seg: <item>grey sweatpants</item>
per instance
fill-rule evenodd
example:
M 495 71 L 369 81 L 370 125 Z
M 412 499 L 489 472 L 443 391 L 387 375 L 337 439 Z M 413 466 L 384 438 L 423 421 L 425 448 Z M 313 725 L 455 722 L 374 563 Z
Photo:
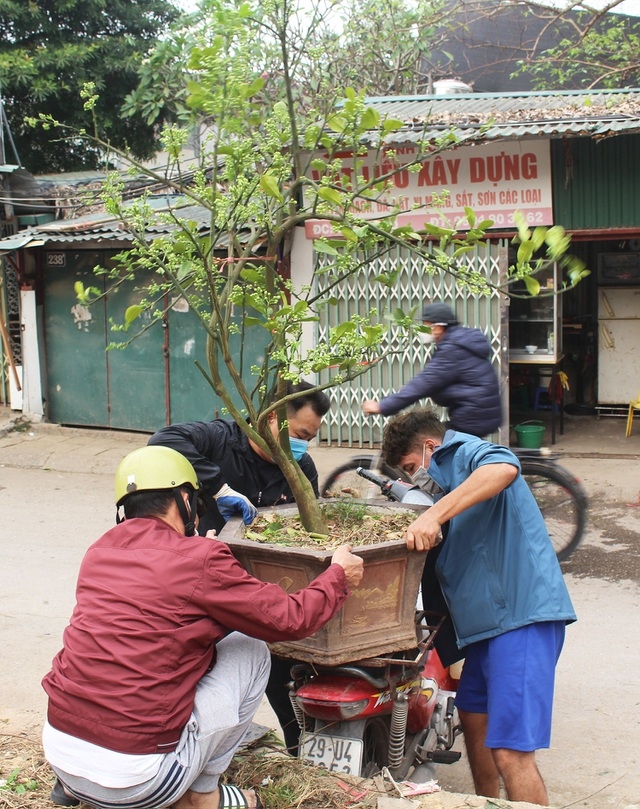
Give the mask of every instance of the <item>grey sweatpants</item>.
M 217 644 L 217 660 L 214 668 L 201 679 L 197 687 L 193 713 L 183 730 L 176 750 L 166 754 L 157 775 L 142 784 L 124 788 L 106 788 L 85 779 L 54 769 L 67 790 L 86 803 L 106 809 L 125 806 L 135 809 L 159 809 L 174 803 L 189 789 L 204 793 L 213 792 L 217 787 L 220 775 L 225 771 L 250 725 L 264 694 L 270 670 L 270 655 L 265 643 L 235 632 Z

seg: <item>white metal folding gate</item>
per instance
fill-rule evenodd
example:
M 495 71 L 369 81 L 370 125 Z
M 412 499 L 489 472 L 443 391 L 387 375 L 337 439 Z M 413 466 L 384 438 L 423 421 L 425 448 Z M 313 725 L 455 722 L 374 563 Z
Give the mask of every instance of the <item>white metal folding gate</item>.
M 338 304 L 322 308 L 315 339 L 320 343 L 327 339 L 328 330 L 357 313 L 364 316 L 372 311 L 378 322 L 385 323 L 385 315 L 397 308 L 407 312 L 413 307 L 432 301 L 444 302 L 454 310 L 462 324 L 483 329 L 490 342 L 493 363 L 505 389 L 508 371 L 507 330 L 505 311 L 505 296 L 500 294 L 498 286 L 506 274 L 508 249 L 507 241 L 495 241 L 467 254 L 464 260 L 471 271 L 479 273 L 493 285 L 489 295 L 479 295 L 471 289 L 459 287 L 454 277 L 444 273 L 436 273 L 419 257 L 407 250 L 397 250 L 372 261 L 346 283 L 337 286 L 333 291 Z M 333 406 L 325 418 L 319 438 L 321 443 L 335 446 L 375 448 L 380 443 L 384 418 L 364 415 L 361 410 L 362 401 L 369 398 L 379 399 L 398 389 L 424 366 L 431 349 L 415 339 L 408 343 L 404 332 L 389 323 L 385 344 L 395 352 L 354 381 L 327 390 Z M 379 273 L 400 270 L 393 288 L 384 287 L 374 279 Z M 330 262 L 324 254 L 315 253 L 315 267 L 320 268 Z M 319 289 L 325 276 L 314 274 Z

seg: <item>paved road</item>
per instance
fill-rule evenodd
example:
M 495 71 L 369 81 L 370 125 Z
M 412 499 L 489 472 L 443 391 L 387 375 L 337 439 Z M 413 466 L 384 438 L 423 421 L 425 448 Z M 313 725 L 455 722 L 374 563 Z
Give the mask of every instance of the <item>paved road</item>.
M 638 458 L 633 453 L 617 458 L 598 457 L 586 450 L 578 457 L 567 457 L 563 463 L 582 477 L 593 501 L 589 532 L 577 555 L 563 566 L 580 621 L 569 627 L 557 679 L 553 749 L 540 752 L 540 763 L 554 806 L 573 804 L 587 808 L 637 809 L 640 800 L 640 668 L 637 663 L 640 646 L 640 523 Z M 0 667 L 0 726 L 9 731 L 28 730 L 38 734 L 46 704 L 39 682 L 60 646 L 61 635 L 72 608 L 77 569 L 86 547 L 114 522 L 112 475 L 120 457 L 146 441 L 146 436 L 42 428 L 23 435 L 0 436 L 0 546 L 2 550 L 2 586 L 0 590 L 0 630 L 4 639 Z M 444 788 L 463 793 L 473 791 L 465 761 L 439 769 L 438 778 Z M 314 450 L 322 475 L 349 455 L 348 450 Z M 269 722 L 273 718 L 267 706 L 261 711 L 260 722 Z

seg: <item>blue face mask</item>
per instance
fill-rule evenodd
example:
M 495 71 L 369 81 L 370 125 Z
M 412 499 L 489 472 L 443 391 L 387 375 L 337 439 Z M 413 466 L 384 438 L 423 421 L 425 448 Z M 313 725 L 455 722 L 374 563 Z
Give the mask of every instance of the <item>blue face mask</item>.
M 290 436 L 289 438 L 289 442 L 293 458 L 298 462 L 307 451 L 308 441 L 298 438 Z

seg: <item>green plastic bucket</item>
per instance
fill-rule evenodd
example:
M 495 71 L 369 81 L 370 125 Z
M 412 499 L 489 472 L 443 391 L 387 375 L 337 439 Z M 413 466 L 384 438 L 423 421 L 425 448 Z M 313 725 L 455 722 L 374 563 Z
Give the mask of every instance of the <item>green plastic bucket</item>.
M 538 448 L 542 447 L 543 440 L 545 429 L 544 423 L 537 421 L 528 421 L 520 424 L 515 427 L 518 445 L 522 448 Z

